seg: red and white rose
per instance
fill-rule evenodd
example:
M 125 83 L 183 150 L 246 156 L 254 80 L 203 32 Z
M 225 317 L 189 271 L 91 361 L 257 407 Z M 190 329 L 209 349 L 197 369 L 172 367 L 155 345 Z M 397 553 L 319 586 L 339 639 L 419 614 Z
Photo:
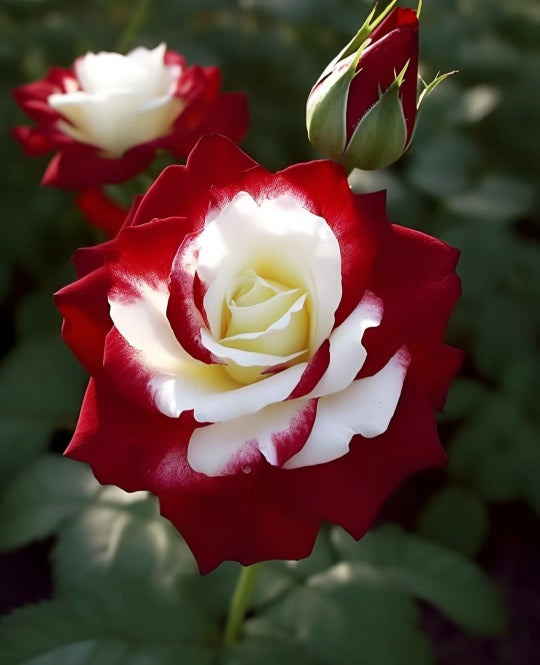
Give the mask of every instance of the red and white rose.
M 220 73 L 217 67 L 186 66 L 185 58 L 162 44 L 151 50 L 140 46 L 125 55 L 110 52 L 88 53 L 75 61 L 72 69 L 52 68 L 42 80 L 14 88 L 14 95 L 18 104 L 37 124 L 31 127 L 16 127 L 12 132 L 29 156 L 34 156 L 57 151 L 43 176 L 43 184 L 72 189 L 81 189 L 109 183 L 119 183 L 136 175 L 152 163 L 157 149 L 166 149 L 176 156 L 185 158 L 201 136 L 209 132 L 219 132 L 236 141 L 242 138 L 248 126 L 247 100 L 242 93 L 220 94 Z
M 358 539 L 365 532 L 388 494 L 409 474 L 446 460 L 435 429 L 434 409 L 442 407 L 449 382 L 459 367 L 460 353 L 442 343 L 449 315 L 460 293 L 455 250 L 430 236 L 390 224 L 385 217 L 384 194 L 356 195 L 349 188 L 343 167 L 328 161 L 299 164 L 272 175 L 222 136 L 203 137 L 184 165 L 166 168 L 146 195 L 136 201 L 116 239 L 79 253 L 74 257 L 80 278 L 56 294 L 64 320 L 63 337 L 91 375 L 77 428 L 66 454 L 91 465 L 99 482 L 116 484 L 128 491 L 149 490 L 159 497 L 162 512 L 182 532 L 204 573 L 228 558 L 247 564 L 266 559 L 308 556 L 322 521 L 340 524 Z

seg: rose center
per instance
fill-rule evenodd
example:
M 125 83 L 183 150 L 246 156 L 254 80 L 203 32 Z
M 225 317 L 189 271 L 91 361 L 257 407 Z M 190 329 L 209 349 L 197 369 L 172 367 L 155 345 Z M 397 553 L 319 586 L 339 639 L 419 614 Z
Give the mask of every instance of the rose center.
M 225 367 L 231 377 L 242 383 L 250 383 L 265 378 L 264 372 L 272 372 L 299 361 L 307 350 L 309 337 L 309 314 L 307 310 L 307 293 L 301 289 L 292 287 L 274 280 L 266 279 L 250 269 L 246 269 L 232 281 L 227 292 L 222 312 L 220 344 L 225 347 L 267 356 L 273 356 L 278 359 L 275 365 L 262 364 L 246 367 L 232 362 Z

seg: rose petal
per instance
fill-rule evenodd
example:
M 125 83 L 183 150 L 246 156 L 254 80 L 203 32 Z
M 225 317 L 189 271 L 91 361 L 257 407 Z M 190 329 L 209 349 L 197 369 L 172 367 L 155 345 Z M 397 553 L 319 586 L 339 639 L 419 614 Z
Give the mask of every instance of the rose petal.
M 423 392 L 407 378 L 396 411 L 388 429 L 378 437 L 368 440 L 358 436 L 351 442 L 349 453 L 329 463 L 290 470 L 270 468 L 273 477 L 268 481 L 281 505 L 289 505 L 296 515 L 303 515 L 308 519 L 315 518 L 342 526 L 357 539 L 361 537 L 373 521 L 383 502 L 407 476 L 423 469 L 442 465 L 446 458 L 437 433 L 433 408 Z
M 85 275 L 75 282 L 66 286 L 55 294 L 55 302 L 63 317 L 62 336 L 77 358 L 90 374 L 95 376 L 101 373 L 103 365 L 103 355 L 106 336 L 113 325 L 109 315 L 109 309 L 106 299 L 106 294 L 110 284 L 108 272 L 105 267 L 101 267 Z
M 371 377 L 354 381 L 349 387 L 338 393 L 319 399 L 317 415 L 313 429 L 304 447 L 283 466 L 290 469 L 329 462 L 348 453 L 351 439 L 358 434 L 366 438 L 377 437 L 386 431 L 393 416 L 400 396 L 410 358 L 407 349 L 400 349 L 381 371 Z
M 367 329 L 379 326 L 383 315 L 383 303 L 371 293 L 367 291 L 357 306 L 344 322 L 333 331 L 329 340 L 329 349 L 330 357 L 327 369 L 313 390 L 309 393 L 307 397 L 319 397 L 340 391 L 349 386 L 362 367 L 366 358 L 367 353 L 362 343 L 363 336 Z
M 455 272 L 458 251 L 437 239 L 415 230 L 396 226 L 381 225 L 377 228 L 380 235 L 380 249 L 369 288 L 384 302 L 384 316 L 379 328 L 366 331 L 364 342 L 368 355 L 360 376 L 368 376 L 378 371 L 401 345 L 405 344 L 411 352 L 412 360 L 410 371 L 420 377 L 425 375 L 422 368 L 439 366 L 439 361 L 447 355 L 442 342 L 450 314 L 460 294 L 460 281 Z M 422 382 L 428 390 L 434 389 L 432 399 L 439 405 L 445 387 L 430 379 Z M 453 362 L 454 369 L 457 363 Z
M 221 321 L 221 304 L 225 301 L 228 286 L 235 277 L 250 269 L 265 279 L 277 281 L 291 288 L 298 288 L 308 293 L 312 313 L 309 347 L 313 353 L 329 334 L 334 324 L 334 314 L 341 299 L 341 262 L 340 247 L 334 234 L 324 219 L 313 214 L 301 205 L 301 201 L 289 194 L 263 200 L 259 205 L 247 192 L 239 192 L 227 206 L 213 212 L 199 238 L 199 251 L 197 271 L 203 283 L 209 286 L 203 303 L 211 331 L 219 330 Z M 242 243 L 238 242 L 238 234 L 242 233 Z
M 285 400 L 299 380 L 307 364 L 300 363 L 252 384 L 240 385 L 229 377 L 221 365 L 206 365 L 199 363 L 191 376 L 184 372 L 179 376 L 154 376 L 149 383 L 149 388 L 157 406 L 161 412 L 172 417 L 176 417 L 185 411 L 193 409 L 197 422 L 217 422 L 230 420 L 257 412 L 269 405 Z
M 362 195 L 359 199 L 350 189 L 342 167 L 335 162 L 320 161 L 294 165 L 278 173 L 283 180 L 284 190 L 295 194 L 313 214 L 324 219 L 330 227 L 338 242 L 340 250 L 342 295 L 335 316 L 335 326 L 340 325 L 357 305 L 360 295 L 368 288 L 379 295 L 377 291 L 368 285 L 376 250 L 377 230 L 381 223 L 385 224 L 385 192 Z M 305 195 L 309 191 L 309 200 Z
M 249 473 L 254 465 L 259 465 L 263 455 L 267 462 L 275 466 L 281 465 L 303 447 L 311 431 L 317 409 L 316 400 L 302 400 L 271 405 L 252 415 L 195 429 L 190 439 L 188 451 L 188 462 L 194 470 L 209 476 L 218 476 L 229 475 L 240 472 Z

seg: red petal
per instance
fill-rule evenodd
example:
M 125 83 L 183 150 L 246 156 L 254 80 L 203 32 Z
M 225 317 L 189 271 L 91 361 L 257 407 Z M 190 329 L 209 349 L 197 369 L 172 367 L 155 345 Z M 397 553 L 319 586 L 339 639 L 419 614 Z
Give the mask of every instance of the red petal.
M 370 526 L 387 497 L 409 475 L 423 469 L 441 465 L 447 460 L 437 434 L 432 406 L 427 398 L 410 380 L 406 380 L 398 406 L 388 430 L 383 434 L 371 440 L 356 436 L 351 443 L 350 453 L 332 462 L 288 471 L 275 470 L 272 483 L 275 495 L 281 504 L 289 505 L 288 510 L 296 514 L 341 525 L 356 538 L 360 538 Z
M 133 177 L 145 169 L 152 161 L 154 157 L 154 149 L 148 144 L 142 144 L 127 151 L 122 158 L 112 159 L 100 157 L 96 148 L 72 140 L 72 150 L 60 152 L 53 157 L 42 179 L 42 184 L 67 189 L 82 189 L 96 187 L 108 183 L 120 183 Z
M 344 169 L 334 162 L 322 160 L 293 166 L 279 173 L 296 193 L 305 201 L 311 212 L 324 218 L 332 229 L 339 243 L 342 263 L 342 299 L 335 317 L 335 326 L 340 325 L 356 306 L 367 286 L 374 259 L 376 238 L 374 229 L 378 224 L 384 208 L 384 193 L 379 193 L 356 196 L 350 191 Z
M 86 189 L 77 196 L 75 200 L 76 205 L 90 223 L 106 232 L 108 236 L 114 237 L 122 226 L 126 218 L 128 211 L 113 201 L 99 188 Z
M 307 366 L 294 390 L 293 390 L 287 399 L 294 399 L 299 398 L 309 393 L 319 382 L 328 367 L 330 360 L 330 344 L 327 338 L 309 361 Z
M 202 305 L 201 294 L 202 286 L 198 280 L 197 303 L 195 299 L 195 273 L 198 255 L 197 234 L 191 234 L 185 238 L 174 259 L 170 276 L 169 290 L 170 296 L 167 309 L 167 317 L 175 335 L 181 346 L 193 357 L 202 362 L 209 364 L 214 362 L 213 356 L 207 348 L 202 344 L 200 330 L 207 325 Z
M 91 379 L 84 401 L 77 429 L 66 453 L 71 458 L 89 463 L 97 479 L 104 484 L 115 484 L 127 491 L 150 490 L 159 496 L 162 513 L 180 530 L 192 550 L 203 573 L 208 572 L 225 560 L 235 560 L 247 565 L 265 559 L 303 558 L 310 553 L 318 530 L 318 520 L 295 515 L 276 500 L 273 474 L 267 472 L 271 468 L 265 463 L 248 474 L 213 478 L 194 472 L 187 463 L 186 451 L 192 429 L 188 419 L 175 419 L 135 409 L 102 383 L 98 386 Z
M 105 338 L 112 325 L 109 315 L 109 306 L 107 300 L 107 291 L 109 287 L 109 277 L 107 269 L 103 267 L 91 272 L 77 281 L 63 288 L 55 294 L 55 302 L 64 319 L 62 330 L 62 336 L 77 358 L 90 374 L 96 376 L 102 373 Z
M 89 383 L 74 436 L 65 453 L 69 457 L 90 464 L 98 481 L 103 484 L 114 484 L 127 491 L 150 490 L 162 476 L 167 463 L 166 456 L 177 456 L 184 461 L 189 475 L 194 473 L 187 467 L 186 452 L 192 427 L 186 426 L 187 419 L 171 419 L 160 414 L 134 408 L 130 402 L 124 400 L 102 380 L 97 384 L 92 378 Z M 176 478 L 182 478 L 182 466 L 177 464 L 174 470 Z
M 433 388 L 432 400 L 439 404 L 446 389 L 444 383 L 456 368 L 456 354 L 447 351 L 442 342 L 451 312 L 461 292 L 460 281 L 454 270 L 459 254 L 457 250 L 434 238 L 414 230 L 402 227 L 380 225 L 380 247 L 369 289 L 383 301 L 384 309 L 381 326 L 366 331 L 363 342 L 369 354 L 360 376 L 368 376 L 380 370 L 398 348 L 405 343 L 413 356 L 409 372 L 413 372 L 418 383 Z M 440 375 L 444 380 L 437 380 L 441 360 Z
M 134 225 L 144 224 L 154 218 L 181 216 L 194 219 L 188 232 L 201 229 L 208 210 L 209 200 L 209 191 L 215 188 L 222 188 L 237 182 L 243 173 L 255 169 L 265 172 L 258 164 L 229 140 L 219 135 L 210 135 L 202 138 L 190 154 L 186 166 L 170 166 L 164 170 L 147 193 L 138 209 L 133 221 Z
M 21 126 L 12 129 L 12 134 L 21 146 L 27 156 L 39 156 L 51 151 L 54 147 L 47 133 L 45 133 L 39 128 Z
M 266 465 L 250 473 L 219 478 L 202 477 L 201 482 L 191 491 L 183 493 L 167 492 L 160 496 L 161 513 L 179 529 L 196 558 L 201 573 L 208 573 L 225 560 L 235 560 L 246 566 L 263 560 L 278 559 L 301 559 L 310 554 L 320 525 L 317 520 L 298 516 L 286 510 L 275 499 L 275 488 L 272 477 Z
M 114 242 L 107 243 L 107 263 L 111 278 L 111 293 L 123 300 L 130 300 L 140 297 L 138 287 L 139 282 L 144 282 L 154 288 L 158 288 L 168 281 L 171 269 L 176 252 L 185 235 L 186 219 L 179 217 L 174 217 L 165 219 L 160 219 L 151 224 L 127 227 L 120 232 Z
M 390 14 L 371 34 L 372 44 L 361 56 L 355 76 L 350 86 L 347 104 L 347 141 L 349 141 L 359 121 L 379 98 L 379 91 L 383 92 L 389 87 L 408 61 L 409 61 L 404 81 L 400 89 L 400 96 L 403 101 L 403 108 L 408 131 L 408 140 L 412 135 L 416 113 L 418 56 L 418 22 L 415 10 L 395 8 Z

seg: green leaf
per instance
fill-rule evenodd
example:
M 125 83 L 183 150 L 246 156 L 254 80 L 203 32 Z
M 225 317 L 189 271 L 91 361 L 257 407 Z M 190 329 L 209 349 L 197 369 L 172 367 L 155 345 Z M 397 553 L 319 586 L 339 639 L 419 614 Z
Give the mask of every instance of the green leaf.
M 215 663 L 214 651 L 195 638 L 191 641 L 182 638 L 182 622 L 187 617 L 173 613 L 165 630 L 159 628 L 159 622 L 163 617 L 153 618 L 151 604 L 147 608 L 147 622 L 157 629 L 152 639 L 147 639 L 147 632 L 137 633 L 138 625 L 130 632 L 124 633 L 117 623 L 118 615 L 111 615 L 91 599 L 82 597 L 68 600 L 54 601 L 16 611 L 0 622 L 1 665 L 176 665 L 181 662 L 197 665 L 210 665 Z M 181 628 L 176 636 L 171 632 L 173 622 Z M 126 604 L 125 610 L 129 617 L 130 607 Z M 172 613 L 177 608 L 168 608 Z
M 507 176 L 488 174 L 470 191 L 452 196 L 447 203 L 450 209 L 467 217 L 493 223 L 503 223 L 511 221 L 532 211 L 536 194 L 536 187 L 521 180 Z
M 167 593 L 178 586 L 181 576 L 195 574 L 197 570 L 193 557 L 178 533 L 170 523 L 159 515 L 157 501 L 143 492 L 128 494 L 115 487 L 104 487 L 91 505 L 88 505 L 76 518 L 61 529 L 53 554 L 57 590 L 61 593 L 74 593 L 106 580 L 112 585 L 132 582 L 152 589 L 157 593 Z
M 501 633 L 505 626 L 505 614 L 497 590 L 485 573 L 473 563 L 439 546 L 406 533 L 393 524 L 370 533 L 357 544 L 339 529 L 334 532 L 336 544 L 347 558 L 367 564 L 373 575 L 380 575 L 392 586 L 432 603 L 457 624 L 474 633 L 481 635 L 496 635 Z
M 3 486 L 21 469 L 28 464 L 48 446 L 51 434 L 52 427 L 46 423 L 29 421 L 21 418 L 1 418 L 0 423 L 0 481 Z
M 314 662 L 340 665 L 344 663 L 362 662 L 383 665 L 429 665 L 433 662 L 427 640 L 417 629 L 417 615 L 414 602 L 405 594 L 390 588 L 379 579 L 374 580 L 348 573 L 352 564 L 339 564 L 330 570 L 313 577 L 307 587 L 302 587 L 289 594 L 260 617 L 247 623 L 246 631 L 249 636 L 265 634 L 277 643 L 289 639 L 303 646 Z
M 473 142 L 456 133 L 442 132 L 436 135 L 431 135 L 420 140 L 421 134 L 418 132 L 409 155 L 409 161 L 406 173 L 408 178 L 416 187 L 430 196 L 443 198 L 447 196 L 460 194 L 471 185 L 474 170 L 478 165 L 480 157 L 478 149 Z M 419 129 L 423 126 L 420 122 Z
M 318 665 L 318 661 L 309 655 L 305 646 L 296 640 L 278 640 L 270 638 L 254 638 L 248 635 L 236 645 L 227 649 L 220 660 L 219 665 L 305 665 Z
M 396 77 L 394 81 L 364 115 L 359 121 L 347 145 L 342 161 L 349 171 L 356 167 L 367 170 L 375 170 L 387 167 L 403 155 L 407 144 L 407 127 L 401 100 L 399 96 L 399 90 L 409 62 Z
M 10 549 L 22 546 L 34 540 L 47 537 L 90 502 L 100 487 L 87 466 L 59 456 L 47 455 L 40 458 L 27 467 L 6 486 L 0 501 L 0 549 Z
M 209 602 L 211 596 L 222 596 L 218 585 L 206 580 L 206 587 L 201 581 L 193 556 L 179 534 L 170 523 L 159 515 L 156 500 L 142 492 L 129 494 L 113 487 L 105 487 L 90 506 L 59 531 L 57 543 L 53 551 L 53 565 L 57 591 L 61 597 L 76 597 L 103 607 L 101 613 L 110 614 L 110 621 L 115 622 L 116 630 L 135 639 L 146 635 L 145 640 L 154 641 L 165 631 L 171 641 L 215 641 L 217 637 L 215 615 Z M 223 605 L 227 608 L 235 578 L 229 578 Z M 220 621 L 225 613 L 224 608 L 219 615 Z
M 464 418 L 476 412 L 490 398 L 490 392 L 479 382 L 468 379 L 458 378 L 452 382 L 449 391 L 444 413 L 441 417 L 445 420 L 455 420 Z
M 420 516 L 418 524 L 418 530 L 420 534 L 450 549 L 466 556 L 473 557 L 478 553 L 488 535 L 489 527 L 489 519 L 485 504 L 479 496 L 464 488 L 453 486 L 447 486 L 440 490 L 426 505 Z
M 501 395 L 496 394 L 458 430 L 451 443 L 449 471 L 452 476 L 473 485 L 488 500 L 501 502 L 522 498 L 528 500 L 536 511 L 539 506 L 538 477 L 540 473 L 540 453 L 538 447 L 538 429 L 522 411 L 521 405 Z
M 60 426 L 73 423 L 80 407 L 85 379 L 85 373 L 71 354 L 58 335 L 31 338 L 15 347 L 4 360 L 0 372 L 0 414 L 9 417 L 19 417 L 28 420 L 37 420 L 54 423 Z

